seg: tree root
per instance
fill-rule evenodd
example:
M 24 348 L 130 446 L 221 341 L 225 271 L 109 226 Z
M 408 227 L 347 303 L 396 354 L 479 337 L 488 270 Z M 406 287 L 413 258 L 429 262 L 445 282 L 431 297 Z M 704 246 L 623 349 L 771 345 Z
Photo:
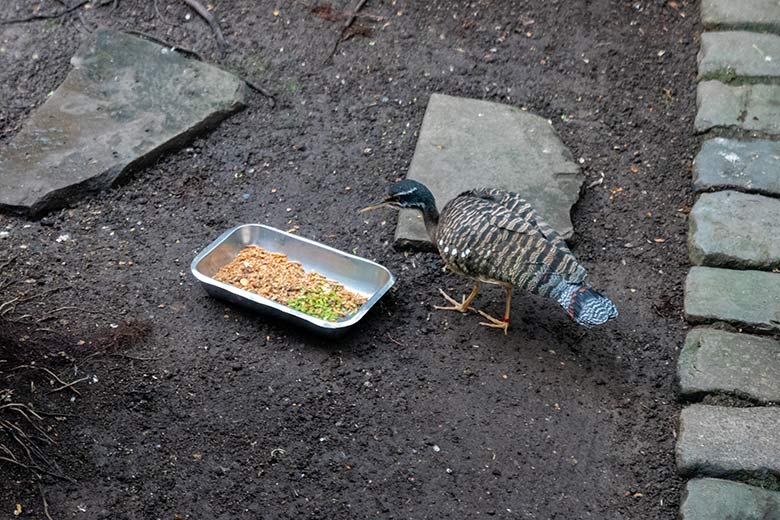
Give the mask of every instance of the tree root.
M 211 13 L 197 0 L 180 0 L 191 8 L 202 18 L 208 23 L 216 37 L 219 52 L 221 58 L 224 58 L 227 43 L 218 24 Z
M 368 0 L 358 0 L 342 28 L 337 39 L 328 55 L 323 62 L 324 64 L 331 60 L 337 49 L 339 44 L 344 38 L 346 32 L 355 21 L 359 12 Z

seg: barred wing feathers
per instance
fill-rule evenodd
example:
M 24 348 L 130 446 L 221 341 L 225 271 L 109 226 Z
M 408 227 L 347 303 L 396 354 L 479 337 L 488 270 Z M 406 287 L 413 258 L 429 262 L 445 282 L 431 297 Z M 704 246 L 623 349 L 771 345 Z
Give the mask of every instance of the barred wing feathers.
M 493 189 L 478 189 L 462 193 L 447 204 L 442 211 L 437 229 L 436 244 L 446 263 L 454 270 L 469 276 L 486 281 L 509 283 L 521 289 L 546 296 L 563 281 L 574 284 L 586 282 L 587 274 L 568 248 L 560 234 L 542 220 L 527 202 L 514 193 Z

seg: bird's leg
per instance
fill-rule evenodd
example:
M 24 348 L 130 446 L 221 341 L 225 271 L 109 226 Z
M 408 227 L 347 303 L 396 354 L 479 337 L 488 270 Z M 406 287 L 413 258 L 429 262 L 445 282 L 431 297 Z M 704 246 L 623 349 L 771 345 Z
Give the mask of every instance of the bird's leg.
M 499 320 L 491 316 L 480 310 L 476 311 L 481 315 L 490 322 L 480 322 L 481 325 L 493 328 L 498 328 L 503 329 L 505 336 L 508 332 L 508 328 L 510 319 L 510 310 L 511 302 L 512 286 L 506 286 L 506 306 L 504 316 L 502 320 Z
M 468 297 L 464 297 L 460 303 L 453 299 L 442 290 L 440 288 L 439 290 L 443 297 L 453 305 L 449 307 L 434 306 L 434 309 L 441 310 L 452 310 L 464 313 L 471 309 L 470 304 L 476 295 L 480 288 L 480 283 L 477 279 L 474 289 Z

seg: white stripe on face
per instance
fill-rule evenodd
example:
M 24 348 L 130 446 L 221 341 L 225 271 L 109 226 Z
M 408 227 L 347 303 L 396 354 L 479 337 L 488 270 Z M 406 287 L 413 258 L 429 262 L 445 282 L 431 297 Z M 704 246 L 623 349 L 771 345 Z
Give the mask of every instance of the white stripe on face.
M 391 195 L 395 196 L 403 196 L 408 195 L 416 191 L 417 189 L 417 187 L 412 187 L 412 188 L 406 191 L 395 193 Z

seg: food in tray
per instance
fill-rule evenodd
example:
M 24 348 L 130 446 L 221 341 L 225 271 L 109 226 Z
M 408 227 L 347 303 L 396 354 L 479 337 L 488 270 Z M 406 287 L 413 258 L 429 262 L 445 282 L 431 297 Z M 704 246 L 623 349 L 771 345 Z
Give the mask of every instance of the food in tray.
M 286 255 L 272 252 L 256 246 L 248 246 L 240 251 L 234 260 L 220 269 L 214 276 L 216 280 L 243 289 L 323 320 L 335 322 L 354 314 L 368 299 L 363 296 L 348 290 L 341 284 L 312 271 L 305 271 L 300 263 L 288 259 Z

